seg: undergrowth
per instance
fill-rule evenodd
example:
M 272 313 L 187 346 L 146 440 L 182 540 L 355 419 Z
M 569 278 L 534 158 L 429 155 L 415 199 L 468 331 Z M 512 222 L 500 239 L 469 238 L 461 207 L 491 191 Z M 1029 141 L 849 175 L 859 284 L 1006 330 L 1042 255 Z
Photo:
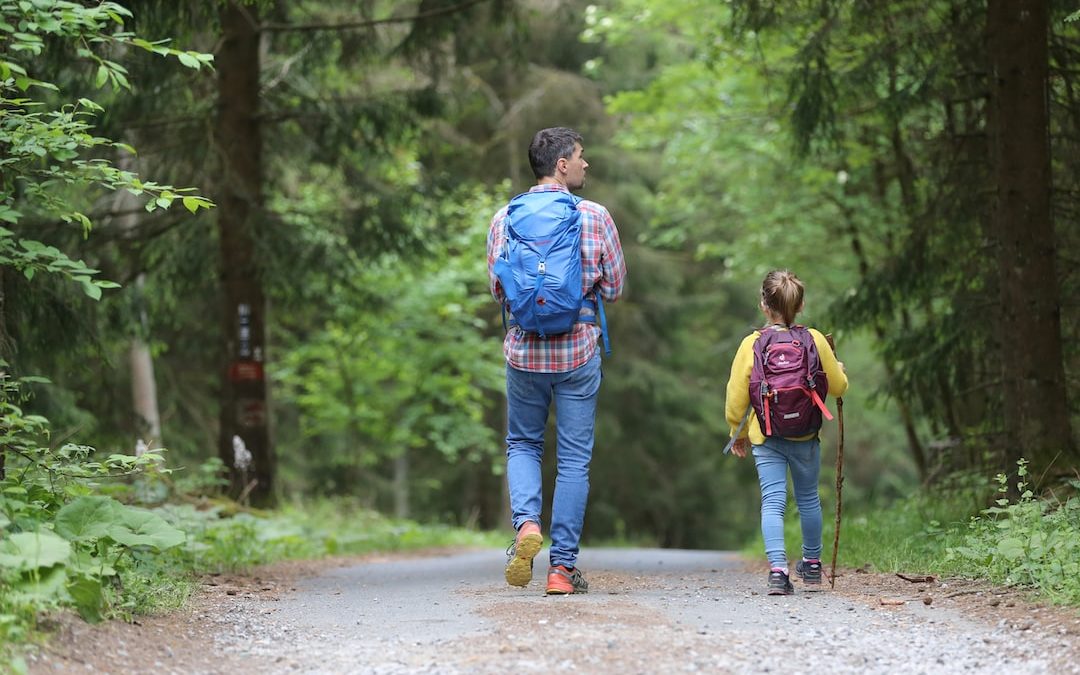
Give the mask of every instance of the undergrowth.
M 41 638 L 35 629 L 40 616 L 70 608 L 91 623 L 110 618 L 124 619 L 183 606 L 201 573 L 240 571 L 273 561 L 446 546 L 493 545 L 492 534 L 390 519 L 345 499 L 294 502 L 274 511 L 254 511 L 221 496 L 223 465 L 217 458 L 191 471 L 177 474 L 165 466 L 163 451 L 147 451 L 134 455 L 101 452 L 89 446 L 66 443 L 51 445 L 48 419 L 23 413 L 27 385 L 41 378 L 7 378 L 0 363 L 0 507 L 0 664 L 8 663 L 16 673 L 26 670 L 14 646 Z

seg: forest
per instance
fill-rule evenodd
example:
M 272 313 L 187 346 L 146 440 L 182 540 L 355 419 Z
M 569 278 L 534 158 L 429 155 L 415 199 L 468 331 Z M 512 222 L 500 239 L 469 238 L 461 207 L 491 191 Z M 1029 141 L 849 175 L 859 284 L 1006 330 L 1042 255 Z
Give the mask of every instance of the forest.
M 883 507 L 916 495 L 979 488 L 975 509 L 990 505 L 998 473 L 1009 497 L 1066 499 L 1078 489 L 1080 380 L 1080 288 L 1080 6 L 1070 0 L 596 0 L 0 0 L 0 512 L 0 532 L 31 533 L 77 498 L 158 507 L 211 496 L 250 509 L 273 509 L 317 499 L 422 523 L 510 532 L 505 481 L 505 388 L 501 314 L 489 291 L 483 250 L 492 214 L 534 183 L 526 148 L 537 129 L 563 125 L 581 132 L 591 168 L 582 195 L 609 208 L 628 259 L 627 294 L 606 310 L 613 353 L 605 358 L 584 542 L 620 541 L 681 548 L 738 549 L 757 534 L 759 500 L 753 463 L 725 456 L 724 392 L 734 351 L 761 320 L 758 291 L 766 271 L 790 268 L 807 284 L 804 322 L 832 335 L 852 385 L 845 398 L 844 501 L 851 509 Z M 180 524 L 167 518 L 106 540 L 81 530 L 67 540 L 166 548 Z M 823 432 L 822 494 L 830 510 L 837 436 L 832 425 Z M 18 584 L 28 571 L 0 547 L 4 584 Z

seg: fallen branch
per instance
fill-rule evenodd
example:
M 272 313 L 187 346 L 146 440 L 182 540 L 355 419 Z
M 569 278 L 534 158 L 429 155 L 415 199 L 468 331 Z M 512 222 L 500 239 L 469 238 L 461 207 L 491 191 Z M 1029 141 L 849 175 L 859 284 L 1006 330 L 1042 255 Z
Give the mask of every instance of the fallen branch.
M 896 573 L 896 576 L 906 581 L 914 583 L 922 583 L 931 582 L 935 581 L 935 577 L 931 575 L 913 576 L 908 576 L 904 574 L 900 573 Z

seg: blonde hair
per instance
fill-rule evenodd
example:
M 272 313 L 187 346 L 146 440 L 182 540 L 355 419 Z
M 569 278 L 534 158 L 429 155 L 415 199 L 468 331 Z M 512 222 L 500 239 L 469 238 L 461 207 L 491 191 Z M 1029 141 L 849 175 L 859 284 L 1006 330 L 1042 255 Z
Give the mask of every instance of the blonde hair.
M 802 309 L 804 293 L 804 284 L 795 274 L 787 270 L 773 270 L 766 275 L 763 281 L 761 291 L 761 301 L 764 307 L 772 313 L 782 318 L 785 324 L 792 325 L 797 313 Z

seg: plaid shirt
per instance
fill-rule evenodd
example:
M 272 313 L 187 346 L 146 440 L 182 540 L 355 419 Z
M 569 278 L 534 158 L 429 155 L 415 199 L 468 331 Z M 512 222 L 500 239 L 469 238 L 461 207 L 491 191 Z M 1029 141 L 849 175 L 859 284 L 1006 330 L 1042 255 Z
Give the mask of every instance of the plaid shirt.
M 626 271 L 623 253 L 617 229 L 607 209 L 594 202 L 582 200 L 577 207 L 582 214 L 581 250 L 582 256 L 582 292 L 593 298 L 597 289 L 605 302 L 614 302 L 622 293 Z M 600 327 L 595 323 L 578 322 L 570 333 L 543 338 L 514 326 L 508 330 L 503 346 L 507 363 L 515 369 L 534 372 L 566 372 L 584 365 L 595 354 L 601 333 Z M 502 288 L 492 269 L 506 242 L 505 227 L 507 206 L 496 213 L 491 223 L 487 241 L 487 259 L 491 292 L 497 302 L 504 302 Z M 543 184 L 532 187 L 530 191 L 568 190 L 560 184 Z M 591 313 L 592 303 L 587 303 L 583 313 Z

